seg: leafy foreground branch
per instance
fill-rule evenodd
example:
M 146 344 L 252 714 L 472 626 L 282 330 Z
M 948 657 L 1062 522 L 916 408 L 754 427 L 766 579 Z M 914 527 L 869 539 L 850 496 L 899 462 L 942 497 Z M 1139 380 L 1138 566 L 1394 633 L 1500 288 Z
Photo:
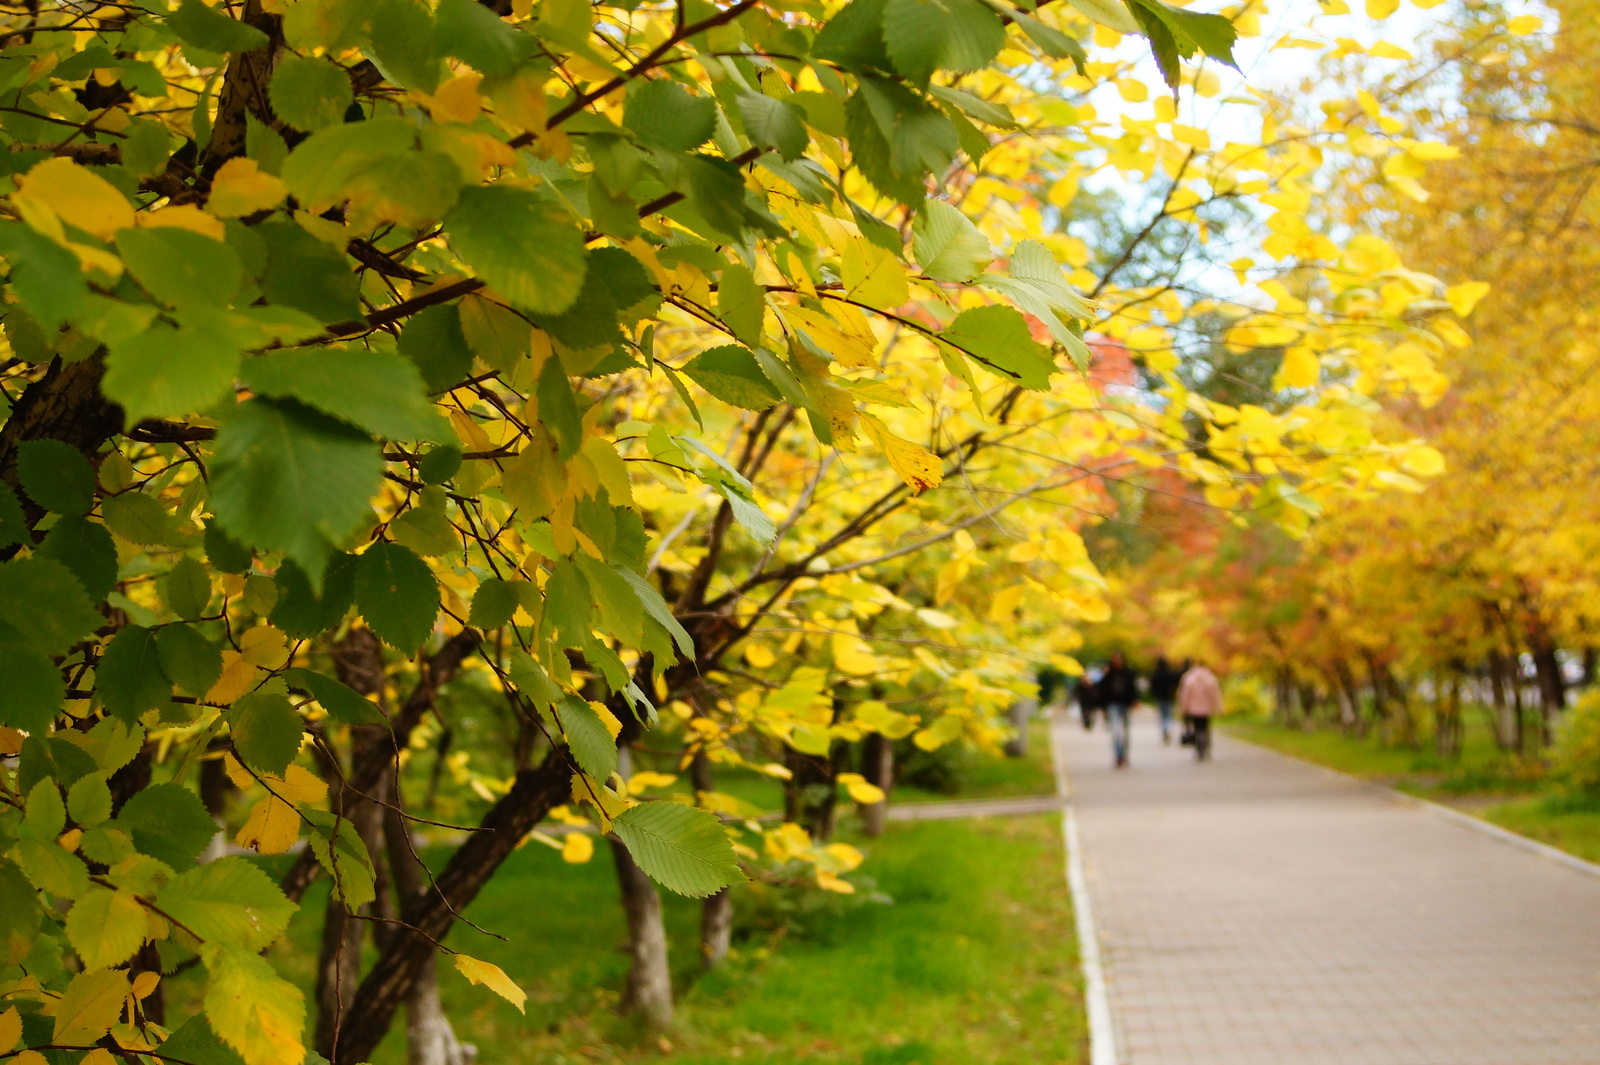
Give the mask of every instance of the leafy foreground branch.
M 896 739 L 928 752 L 951 742 L 991 743 L 1028 666 L 1107 608 L 1079 531 L 1116 479 L 1155 467 L 1204 486 L 1209 500 L 1301 530 L 1324 499 L 1374 490 L 1423 445 L 1381 424 L 1376 397 L 1437 394 L 1438 282 L 1311 229 L 1312 178 L 1326 157 L 1377 151 L 1357 120 L 1210 151 L 1161 96 L 1152 119 L 1100 123 L 1086 95 L 1120 66 L 1091 60 L 1081 40 L 1136 31 L 1150 40 L 1166 90 L 1215 91 L 1204 62 L 1227 64 L 1248 11 L 1202 15 L 1152 0 L 1027 8 L 995 0 L 852 0 L 841 8 L 753 2 L 608 8 L 567 1 L 249 0 L 232 8 L 185 0 L 166 11 L 46 2 L 0 13 L 0 110 L 5 420 L 0 441 L 0 1052 L 31 1065 L 85 1057 L 281 1065 L 368 1060 L 405 1004 L 414 1060 L 452 1065 L 460 1046 L 439 1006 L 435 965 L 451 929 L 515 848 L 536 840 L 586 862 L 591 837 L 539 832 L 547 818 L 598 829 L 623 872 L 635 956 L 629 1006 L 664 1025 L 672 1002 L 653 884 L 706 901 L 706 964 L 726 951 L 730 884 L 789 879 L 846 894 L 861 853 L 829 838 L 840 793 L 882 813 Z M 1189 393 L 1164 330 L 1216 312 L 1133 270 L 1170 223 L 1203 237 L 1206 205 L 1269 192 L 1277 309 L 1240 309 L 1227 343 L 1286 347 L 1282 405 L 1234 407 Z M 1156 217 L 1090 272 L 1083 242 L 1059 228 L 1081 179 L 1105 166 L 1169 179 Z M 316 877 L 330 882 L 313 1011 L 265 958 Z M 784 822 L 718 789 L 717 773 L 754 771 L 785 781 Z M 1146 343 L 1142 387 L 1113 389 L 1089 376 L 1092 341 L 1111 354 Z M 523 992 L 495 965 L 457 953 L 458 971 L 521 1007 Z M 444 827 L 464 836 L 435 875 L 418 857 L 416 831 Z M 199 1011 L 166 1000 L 163 975 L 203 972 Z M 628 764 L 645 735 L 694 786 Z M 302 850 L 279 885 L 226 842 L 263 856 Z M 469 720 L 494 722 L 478 750 L 449 749 Z

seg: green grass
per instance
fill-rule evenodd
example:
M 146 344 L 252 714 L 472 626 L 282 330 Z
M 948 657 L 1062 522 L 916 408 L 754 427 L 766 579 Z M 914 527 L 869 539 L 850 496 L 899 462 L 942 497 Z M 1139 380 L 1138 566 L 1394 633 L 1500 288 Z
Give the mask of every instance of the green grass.
M 956 790 L 933 790 L 911 781 L 900 783 L 891 799 L 907 802 L 1054 795 L 1056 787 L 1050 752 L 1049 722 L 1036 718 L 1030 723 L 1027 753 L 1023 758 L 1008 758 L 1003 753 L 960 749 L 940 752 L 941 756 L 951 760 Z
M 614 1014 L 626 966 L 619 949 L 624 931 L 612 864 L 603 844 L 590 864 L 572 866 L 536 843 L 515 853 L 467 912 L 473 921 L 508 937 L 502 942 L 460 925 L 447 941 L 453 948 L 500 966 L 529 993 L 525 1015 L 457 974 L 447 959 L 441 961 L 441 996 L 460 1038 L 479 1047 L 479 1060 L 508 1065 L 651 1061 L 669 1065 L 784 1065 L 793 1061 L 829 1065 L 1080 1065 L 1086 1041 L 1071 911 L 1063 880 L 1059 820 L 1041 816 L 892 825 L 879 840 L 845 837 L 868 854 L 853 897 L 808 890 L 739 888 L 735 948 L 723 970 L 702 976 L 697 965 L 698 902 L 663 894 L 680 1008 L 677 1026 L 664 1037 L 646 1036 Z M 310 991 L 326 889 L 318 882 L 273 958 L 280 970 Z M 403 1015 L 373 1060 L 378 1065 L 404 1062 Z
M 1600 862 L 1600 800 L 1559 795 L 1545 795 L 1498 804 L 1478 812 L 1480 816 L 1500 826 L 1562 849 L 1593 862 Z

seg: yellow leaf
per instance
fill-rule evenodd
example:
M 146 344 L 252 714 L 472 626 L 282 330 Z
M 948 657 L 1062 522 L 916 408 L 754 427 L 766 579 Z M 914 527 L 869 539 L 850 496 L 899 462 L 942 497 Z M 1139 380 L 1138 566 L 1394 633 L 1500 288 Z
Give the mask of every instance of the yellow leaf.
M 287 187 L 281 179 L 260 169 L 257 161 L 244 157 L 236 157 L 225 162 L 213 179 L 206 208 L 213 214 L 222 218 L 238 218 L 277 207 L 287 196 Z
M 225 237 L 225 228 L 219 217 L 206 213 L 193 203 L 166 207 L 159 210 L 138 214 L 138 224 L 142 227 L 168 227 L 186 229 L 220 241 Z
M 13 1049 L 21 1037 L 22 1028 L 20 1015 L 16 1007 L 14 1005 L 0 1014 L 0 1053 L 5 1053 Z
M 84 1056 L 77 1065 L 116 1065 L 117 1059 L 105 1047 L 96 1047 Z
M 50 1065 L 49 1060 L 40 1052 L 30 1049 L 19 1052 L 12 1060 L 13 1065 Z
M 499 967 L 470 957 L 463 954 L 456 954 L 455 959 L 456 968 L 473 984 L 485 986 L 517 1007 L 520 1012 L 525 1012 L 524 1006 L 526 995 Z
M 621 723 L 605 704 L 597 701 L 590 701 L 589 705 L 595 712 L 613 739 L 617 738 L 621 730 Z
M 1469 317 L 1480 300 L 1489 293 L 1491 286 L 1488 282 L 1474 281 L 1451 286 L 1446 291 L 1445 296 L 1456 316 L 1463 318 Z
M 743 655 L 747 663 L 754 668 L 763 669 L 768 668 L 776 662 L 776 655 L 766 644 L 753 641 L 746 644 L 743 650 Z
M 1368 48 L 1368 52 L 1372 57 L 1402 60 L 1410 60 L 1414 58 L 1413 54 L 1404 48 L 1387 41 L 1379 40 Z
M 845 368 L 863 368 L 876 366 L 876 339 L 859 308 L 848 307 L 830 314 L 792 305 L 785 305 L 780 308 L 780 315 L 794 328 L 802 330 L 824 351 L 831 355 Z M 846 312 L 855 311 L 853 316 Z
M 1418 445 L 1408 451 L 1400 464 L 1407 472 L 1419 477 L 1433 477 L 1445 472 L 1446 464 L 1442 453 L 1432 446 Z
M 153 971 L 144 971 L 134 978 L 132 985 L 132 993 L 137 1000 L 142 1000 L 150 995 L 160 982 L 160 974 Z
M 627 787 L 629 795 L 638 795 L 649 789 L 667 787 L 676 782 L 677 776 L 673 774 L 666 774 L 648 770 L 634 773 L 628 778 Z
M 841 894 L 854 894 L 856 889 L 851 883 L 842 879 L 833 873 L 819 868 L 817 874 L 818 886 L 829 891 Z
M 482 99 L 477 89 L 483 78 L 481 74 L 470 73 L 460 75 L 441 86 L 427 102 L 430 113 L 436 121 L 469 124 L 477 120 L 482 112 Z
M 1366 0 L 1365 6 L 1366 14 L 1371 18 L 1377 20 L 1385 19 L 1394 13 L 1400 6 L 1399 0 Z
M 232 650 L 223 650 L 223 669 L 221 675 L 204 699 L 208 703 L 230 705 L 253 687 L 260 671 L 258 667 L 245 659 L 240 653 Z
M 1532 14 L 1526 14 L 1510 19 L 1506 25 L 1507 31 L 1514 35 L 1525 36 L 1537 31 L 1543 26 L 1543 21 L 1540 16 Z
M 75 976 L 60 998 L 53 1003 L 54 1025 L 52 1043 L 73 1046 L 91 1045 L 106 1034 L 117 1021 L 125 998 L 130 988 L 126 973 L 120 970 L 102 968 L 86 971 Z
M 70 159 L 57 157 L 39 163 L 17 181 L 27 198 L 49 208 L 65 222 L 102 239 L 110 239 L 118 230 L 135 225 L 134 209 L 122 193 L 104 178 Z
M 840 671 L 853 676 L 867 676 L 880 672 L 881 666 L 868 644 L 858 636 L 848 633 L 836 633 L 831 638 L 834 664 Z
M 273 795 L 268 795 L 253 807 L 244 825 L 236 835 L 235 841 L 239 846 L 255 850 L 264 855 L 284 853 L 295 843 L 299 836 L 300 820 L 294 807 Z
M 938 458 L 926 450 L 893 434 L 876 416 L 860 411 L 858 418 L 864 430 L 884 454 L 893 469 L 912 490 L 914 495 L 938 485 L 943 479 L 942 464 Z
M 592 859 L 595 849 L 593 841 L 588 834 L 580 832 L 568 832 L 562 847 L 561 854 L 563 861 L 573 864 L 581 864 L 586 863 Z
M 988 615 L 989 620 L 998 623 L 1010 622 L 1028 588 L 1026 584 L 1018 584 L 1004 589 L 994 595 Z
M 886 250 L 859 238 L 853 238 L 844 245 L 841 263 L 842 278 L 849 298 L 877 307 L 889 309 L 903 305 L 909 298 L 909 289 L 904 268 L 896 257 Z
M 1286 350 L 1282 364 L 1273 382 L 1275 388 L 1303 389 L 1316 387 L 1320 379 L 1321 364 L 1316 352 L 1299 344 Z
M 242 1056 L 246 1065 L 302 1065 L 307 1054 L 301 1038 L 305 1022 L 304 995 L 294 986 L 281 978 L 266 960 L 252 952 L 234 948 L 217 948 L 207 945 L 204 956 L 211 979 L 204 998 L 205 1012 L 213 1032 Z
M 245 631 L 239 641 L 241 652 L 246 661 L 270 670 L 279 669 L 287 660 L 286 636 L 282 631 L 270 626 L 259 626 Z
M 845 786 L 853 801 L 866 805 L 882 803 L 887 797 L 881 788 L 866 781 L 864 777 L 855 773 L 842 773 L 837 776 L 837 782 Z

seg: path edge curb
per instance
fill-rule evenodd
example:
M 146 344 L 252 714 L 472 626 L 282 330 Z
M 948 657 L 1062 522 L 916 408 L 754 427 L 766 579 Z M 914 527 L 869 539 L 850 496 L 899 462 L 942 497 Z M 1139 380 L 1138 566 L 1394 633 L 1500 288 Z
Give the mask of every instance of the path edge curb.
M 1062 802 L 1062 820 L 1065 851 L 1066 878 L 1074 911 L 1080 966 L 1083 975 L 1085 1006 L 1090 1046 L 1090 1065 L 1118 1065 L 1116 1037 L 1096 928 L 1084 868 L 1077 825 L 1065 760 L 1058 737 L 1059 730 L 1065 726 L 1052 715 L 1050 732 L 1052 761 L 1058 796 Z
M 1360 785 L 1401 803 L 1416 806 L 1441 819 L 1495 838 L 1503 844 L 1541 856 L 1593 877 L 1600 878 L 1600 863 L 1592 862 L 1554 846 L 1510 830 L 1486 820 L 1419 796 L 1306 759 L 1230 733 L 1225 733 L 1229 739 L 1318 770 L 1342 780 Z

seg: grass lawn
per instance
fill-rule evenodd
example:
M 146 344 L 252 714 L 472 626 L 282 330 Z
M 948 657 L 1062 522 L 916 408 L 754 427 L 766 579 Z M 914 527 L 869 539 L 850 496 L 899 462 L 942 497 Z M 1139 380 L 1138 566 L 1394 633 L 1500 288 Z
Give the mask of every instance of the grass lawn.
M 1461 757 L 1453 763 L 1442 761 L 1429 746 L 1420 750 L 1385 746 L 1374 737 L 1360 739 L 1325 729 L 1310 732 L 1282 726 L 1261 718 L 1228 718 L 1223 728 L 1230 734 L 1294 756 L 1452 806 L 1516 832 L 1563 849 L 1592 861 L 1600 861 L 1600 802 L 1541 792 L 1543 771 L 1540 764 L 1498 751 L 1484 724 L 1469 715 Z
M 478 1045 L 480 1061 L 511 1065 L 646 1061 L 672 1065 L 803 1062 L 833 1065 L 1080 1065 L 1086 1040 L 1071 909 L 1064 881 L 1059 819 L 1037 817 L 895 824 L 878 840 L 849 839 L 868 853 L 861 893 L 854 897 L 738 889 L 739 921 L 733 954 L 724 969 L 705 977 L 696 968 L 698 902 L 664 895 L 679 1000 L 679 1026 L 663 1038 L 642 1035 L 612 1013 L 626 965 L 615 947 L 624 935 L 612 866 L 604 846 L 587 865 L 566 865 L 554 851 L 533 844 L 514 854 L 469 910 L 471 919 L 508 937 L 503 943 L 459 925 L 449 944 L 505 969 L 529 994 L 525 1016 L 483 989 L 470 986 L 444 961 L 440 992 L 462 1040 Z M 309 990 L 325 889 L 317 885 L 273 961 Z M 404 1062 L 403 1016 L 373 1061 L 385 1065 Z

